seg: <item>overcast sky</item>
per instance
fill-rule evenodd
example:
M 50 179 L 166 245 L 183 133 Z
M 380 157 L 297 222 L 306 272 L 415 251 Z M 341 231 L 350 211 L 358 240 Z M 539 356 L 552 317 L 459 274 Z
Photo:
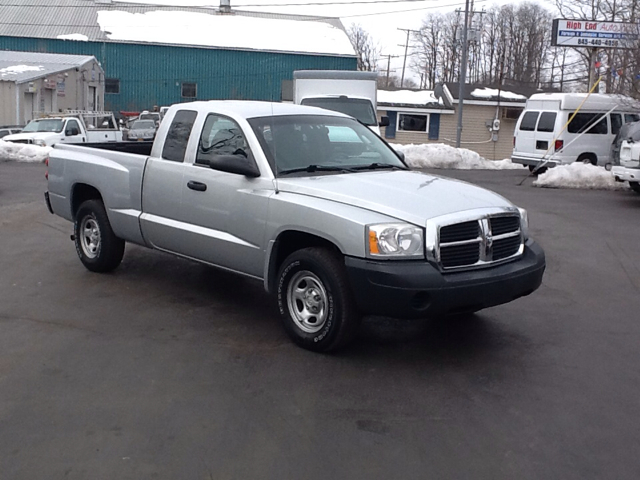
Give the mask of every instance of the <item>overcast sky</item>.
M 231 0 L 231 7 L 244 10 L 340 17 L 346 29 L 353 23 L 360 24 L 380 46 L 384 55 L 395 55 L 391 62 L 392 72 L 400 76 L 402 72 L 403 55 L 405 51 L 402 45 L 406 43 L 407 33 L 397 29 L 419 29 L 425 16 L 433 12 L 440 12 L 444 13 L 458 9 L 464 10 L 465 0 L 414 0 L 402 1 L 396 0 L 383 3 L 347 3 L 336 5 L 340 0 L 311 0 L 304 2 L 300 0 Z M 125 1 L 138 3 L 188 6 L 186 5 L 218 7 L 218 0 L 127 0 Z M 473 6 L 475 10 L 489 9 L 492 5 L 502 5 L 521 2 L 523 0 L 475 0 Z M 386 61 L 381 61 L 379 68 L 386 71 Z M 381 0 L 354 0 L 354 2 L 363 1 L 375 2 Z M 552 1 L 546 1 L 547 7 L 552 7 Z M 335 3 L 330 5 L 316 5 L 321 3 Z M 410 76 L 407 68 L 406 76 Z

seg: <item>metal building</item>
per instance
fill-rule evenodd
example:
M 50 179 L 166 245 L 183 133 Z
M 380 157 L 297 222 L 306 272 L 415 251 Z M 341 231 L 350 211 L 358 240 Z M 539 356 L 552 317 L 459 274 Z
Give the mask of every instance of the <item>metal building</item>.
M 96 59 L 92 56 L 69 55 L 5 51 L 0 50 L 0 124 L 24 125 L 32 119 L 42 115 L 70 109 L 77 110 L 101 110 L 104 106 L 104 74 Z
M 184 101 L 215 99 L 244 99 L 280 101 L 282 82 L 292 79 L 293 70 L 313 69 L 356 70 L 357 60 L 342 24 L 338 18 L 275 14 L 240 11 L 227 6 L 213 8 L 162 6 L 115 2 L 107 0 L 0 0 L 0 50 L 57 53 L 96 56 L 105 73 L 105 109 L 117 111 L 137 111 Z

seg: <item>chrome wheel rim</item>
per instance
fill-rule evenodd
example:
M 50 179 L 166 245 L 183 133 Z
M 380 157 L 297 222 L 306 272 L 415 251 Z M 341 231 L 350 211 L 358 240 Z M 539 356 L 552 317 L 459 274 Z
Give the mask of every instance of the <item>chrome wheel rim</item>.
M 289 312 L 297 327 L 307 333 L 317 333 L 323 328 L 327 320 L 328 312 L 328 296 L 324 287 L 320 279 L 314 273 L 307 271 L 300 271 L 295 274 L 289 283 L 287 291 L 287 301 Z
M 80 227 L 80 242 L 84 255 L 91 259 L 96 258 L 100 250 L 101 240 L 100 230 L 95 216 L 90 215 L 83 218 Z

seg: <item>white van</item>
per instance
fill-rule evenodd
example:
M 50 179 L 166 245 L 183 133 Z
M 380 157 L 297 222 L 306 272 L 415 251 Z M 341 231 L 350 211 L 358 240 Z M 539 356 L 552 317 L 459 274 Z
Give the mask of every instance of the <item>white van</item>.
M 539 166 L 550 167 L 560 164 L 568 164 L 577 161 L 599 165 L 605 165 L 609 160 L 611 144 L 623 124 L 640 119 L 638 104 L 632 99 L 618 95 L 592 94 L 585 101 L 586 93 L 548 93 L 531 95 L 517 122 L 514 134 L 514 147 L 511 159 L 513 163 L 517 163 L 528 166 L 532 170 Z M 564 128 L 571 116 L 579 107 L 579 110 L 569 125 Z

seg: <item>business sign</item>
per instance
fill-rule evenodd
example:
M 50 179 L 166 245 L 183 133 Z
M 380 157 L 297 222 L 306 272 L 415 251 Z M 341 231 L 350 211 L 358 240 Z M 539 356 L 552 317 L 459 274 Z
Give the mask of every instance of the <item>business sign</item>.
M 637 24 L 617 22 L 610 22 L 579 20 L 554 19 L 552 25 L 552 46 L 584 47 L 607 48 L 637 48 L 640 31 Z

